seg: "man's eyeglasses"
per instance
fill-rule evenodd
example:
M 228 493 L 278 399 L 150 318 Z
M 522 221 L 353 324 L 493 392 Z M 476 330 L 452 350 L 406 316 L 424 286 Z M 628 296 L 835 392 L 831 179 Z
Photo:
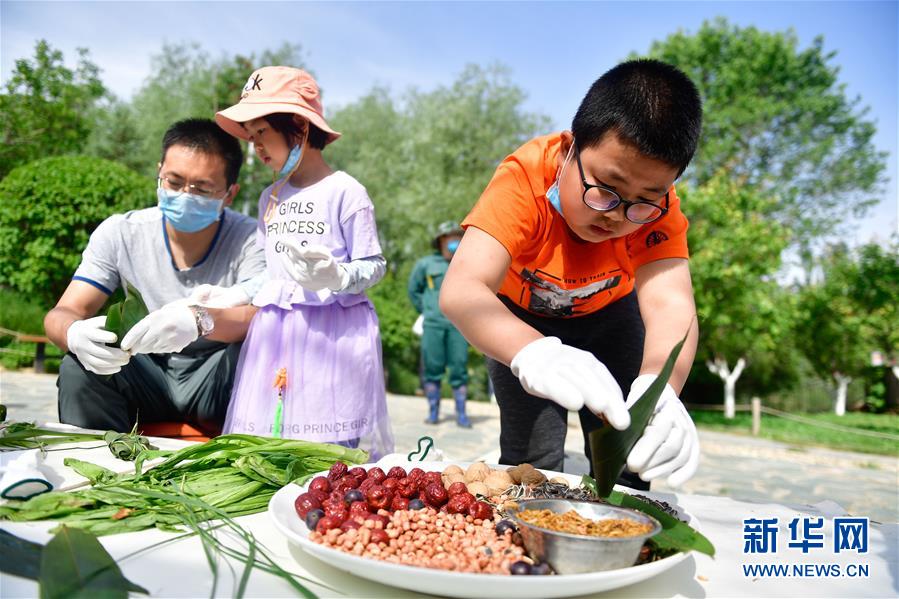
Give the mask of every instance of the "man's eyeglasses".
M 646 200 L 629 201 L 622 198 L 617 192 L 602 185 L 589 184 L 586 180 L 580 157 L 579 149 L 575 146 L 575 152 L 577 163 L 584 188 L 582 198 L 585 205 L 594 210 L 604 212 L 613 210 L 620 204 L 624 205 L 624 213 L 627 220 L 637 224 L 645 224 L 656 221 L 668 211 L 668 193 L 665 194 L 665 208 Z
M 158 176 L 158 185 L 172 191 L 181 191 L 186 189 L 189 193 L 212 199 L 220 199 L 227 193 L 227 189 L 220 192 L 210 189 L 203 185 L 197 185 L 188 183 L 184 180 L 179 178 L 164 176 Z

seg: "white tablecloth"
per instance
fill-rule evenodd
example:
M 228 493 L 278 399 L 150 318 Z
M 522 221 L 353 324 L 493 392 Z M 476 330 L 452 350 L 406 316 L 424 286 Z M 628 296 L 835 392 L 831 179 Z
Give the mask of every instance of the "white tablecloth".
M 899 524 L 870 522 L 867 554 L 833 553 L 832 518 L 844 515 L 839 505 L 828 501 L 814 506 L 791 506 L 742 502 L 713 496 L 651 494 L 698 516 L 701 531 L 716 545 L 716 558 L 695 553 L 672 569 L 652 579 L 607 593 L 611 597 L 899 597 Z M 153 597 L 208 597 L 211 587 L 211 574 L 198 538 L 189 538 L 157 548 L 120 562 L 125 577 L 149 590 Z M 266 512 L 236 519 L 246 530 L 250 530 L 284 569 L 311 579 L 303 583 L 319 596 L 382 597 L 407 597 L 420 595 L 361 579 L 329 566 L 292 545 L 275 528 Z M 867 565 L 867 578 L 765 577 L 744 575 L 743 564 L 837 564 L 844 574 L 848 565 Z M 778 553 L 774 555 L 744 555 L 744 518 L 779 518 Z M 825 546 L 805 555 L 798 549 L 787 549 L 788 524 L 794 517 L 825 517 Z M 154 529 L 140 532 L 101 537 L 102 544 L 117 561 L 141 548 L 173 536 Z M 249 582 L 247 597 L 294 597 L 295 591 L 280 578 L 254 570 Z M 131 464 L 116 461 L 105 448 L 54 452 L 49 459 L 63 473 L 62 458 L 70 455 L 120 471 L 128 471 Z M 48 531 L 56 522 L 20 523 L 0 521 L 0 528 L 25 539 L 45 544 L 51 537 Z M 38 589 L 36 582 L 0 573 L 0 598 L 37 597 Z M 228 568 L 221 566 L 217 595 L 227 597 L 232 595 L 234 579 Z M 160 440 L 159 444 L 175 446 L 176 442 Z M 78 475 L 67 474 L 69 486 Z M 240 564 L 233 564 L 239 576 Z

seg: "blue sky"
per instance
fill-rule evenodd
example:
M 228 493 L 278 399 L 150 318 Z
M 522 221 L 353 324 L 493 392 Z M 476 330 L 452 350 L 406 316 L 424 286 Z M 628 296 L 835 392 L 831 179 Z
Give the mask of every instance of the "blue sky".
M 804 49 L 816 35 L 822 35 L 851 97 L 858 95 L 878 125 L 877 148 L 889 152 L 887 184 L 881 204 L 856 226 L 849 240 L 859 244 L 875 236 L 882 240 L 897 230 L 897 114 L 899 110 L 899 14 L 897 2 L 440 2 L 329 2 L 191 2 L 16 2 L 4 0 L 0 6 L 0 78 L 5 83 L 17 58 L 31 56 L 36 39 L 45 38 L 73 62 L 75 47 L 88 47 L 107 87 L 127 99 L 151 72 L 150 59 L 165 42 L 196 42 L 212 55 L 257 52 L 289 42 L 302 44 L 307 64 L 313 68 L 323 89 L 326 109 L 352 101 L 379 83 L 399 93 L 412 85 L 425 90 L 451 82 L 467 63 L 503 63 L 511 69 L 513 81 L 528 93 L 527 108 L 551 116 L 556 128 L 565 128 L 591 81 L 632 52 L 645 52 L 652 42 L 678 30 L 694 31 L 707 19 L 722 15 L 733 23 L 772 31 L 794 28 Z

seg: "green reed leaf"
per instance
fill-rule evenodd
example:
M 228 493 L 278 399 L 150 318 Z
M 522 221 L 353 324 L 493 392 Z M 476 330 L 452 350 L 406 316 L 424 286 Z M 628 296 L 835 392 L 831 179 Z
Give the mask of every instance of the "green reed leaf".
M 125 578 L 117 564 L 94 536 L 82 530 L 70 528 L 64 526 L 44 548 L 42 554 L 39 582 L 41 599 L 82 598 L 86 599 L 107 598 L 127 598 L 129 592 L 149 594 L 147 590 L 131 582 Z
M 674 368 L 676 361 L 690 331 L 675 345 L 668 357 L 660 373 L 646 391 L 629 409 L 631 420 L 630 426 L 621 432 L 607 423 L 600 428 L 590 433 L 589 438 L 591 448 L 593 472 L 596 479 L 598 496 L 604 498 L 609 496 L 615 483 L 625 468 L 628 455 L 643 433 Z

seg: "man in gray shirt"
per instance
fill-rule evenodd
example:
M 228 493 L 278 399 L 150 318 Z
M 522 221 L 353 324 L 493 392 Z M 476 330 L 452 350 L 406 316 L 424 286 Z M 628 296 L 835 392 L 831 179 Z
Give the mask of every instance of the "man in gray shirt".
M 70 285 L 44 322 L 48 337 L 67 353 L 60 366 L 58 403 L 60 422 L 90 428 L 128 431 L 137 422 L 186 421 L 209 435 L 218 434 L 224 421 L 240 347 L 256 308 L 248 305 L 252 279 L 265 270 L 265 256 L 255 243 L 256 221 L 228 209 L 239 190 L 237 180 L 243 157 L 238 141 L 208 119 L 191 119 L 173 124 L 164 136 L 157 191 L 158 206 L 110 216 L 92 234 Z M 104 329 L 106 316 L 95 316 L 113 292 L 128 283 L 140 292 L 150 313 L 121 339 Z M 217 303 L 203 301 L 212 295 Z

